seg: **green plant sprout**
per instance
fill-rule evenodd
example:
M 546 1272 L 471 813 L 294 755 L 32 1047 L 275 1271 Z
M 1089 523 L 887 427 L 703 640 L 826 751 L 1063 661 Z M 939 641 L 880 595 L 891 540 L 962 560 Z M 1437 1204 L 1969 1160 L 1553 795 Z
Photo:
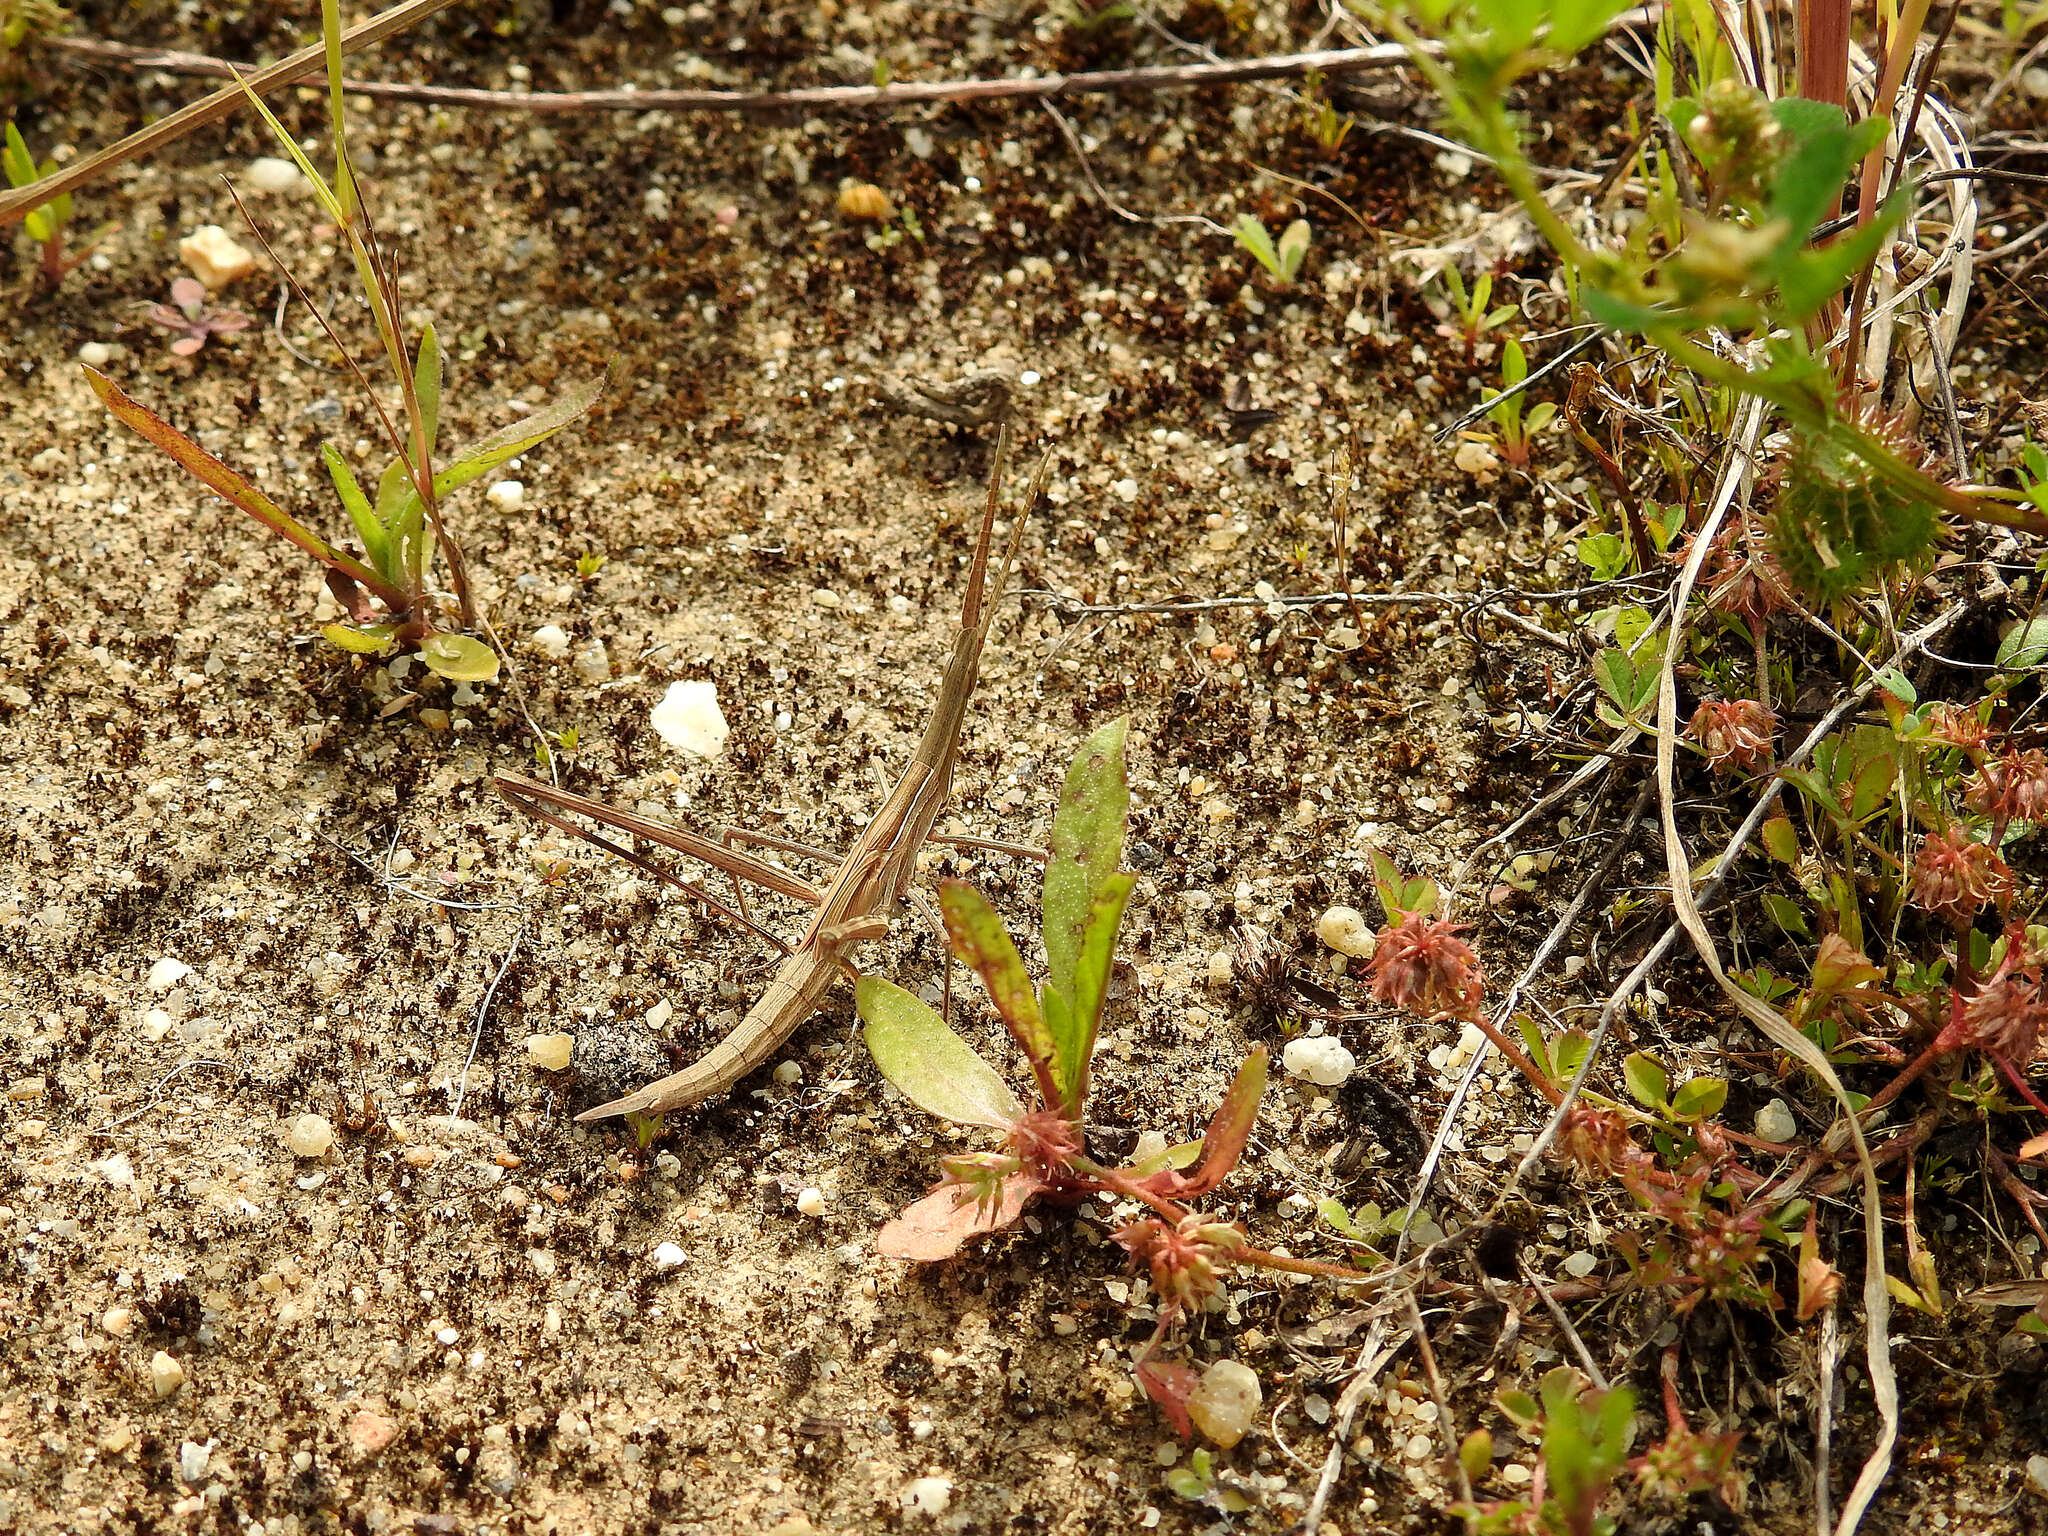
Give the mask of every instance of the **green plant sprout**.
M 39 248 L 39 274 L 46 290 L 55 290 L 67 275 L 90 256 L 93 249 L 115 226 L 110 222 L 94 232 L 75 252 L 66 256 L 66 234 L 72 212 L 72 198 L 66 192 L 28 211 L 23 220 L 26 231 Z M 4 149 L 0 149 L 0 165 L 11 188 L 26 188 L 52 175 L 58 167 L 54 158 L 37 163 L 13 121 L 5 126 Z
M 442 519 L 446 498 L 571 424 L 594 404 L 603 384 L 567 391 L 555 403 L 455 452 L 439 469 L 435 464 L 443 395 L 444 358 L 433 324 L 422 326 L 416 347 L 408 347 L 396 284 L 365 207 L 349 157 L 342 94 L 338 0 L 322 0 L 335 164 L 332 179 L 321 175 L 292 136 L 252 91 L 248 98 L 308 181 L 325 213 L 344 237 L 385 355 L 401 395 L 396 423 L 351 357 L 358 384 L 375 407 L 393 455 L 368 495 L 338 447 L 322 443 L 322 460 L 362 549 L 360 558 L 329 542 L 184 433 L 136 401 L 95 368 L 84 368 L 91 387 L 114 416 L 150 441 L 202 483 L 326 566 L 328 587 L 348 619 L 322 628 L 327 639 L 347 652 L 374 655 L 412 646 L 430 670 L 455 681 L 480 682 L 496 678 L 500 661 L 490 646 L 466 633 L 477 621 L 464 558 Z M 440 551 L 459 611 L 459 630 L 443 626 L 427 582 L 431 557 Z
M 1490 272 L 1482 272 L 1468 290 L 1455 265 L 1447 265 L 1440 272 L 1439 281 L 1446 293 L 1457 322 L 1455 333 L 1462 342 L 1465 364 L 1469 367 L 1475 362 L 1478 343 L 1489 332 L 1521 316 L 1515 305 L 1490 306 L 1494 279 Z M 1526 358 L 1523 367 L 1526 376 Z
M 1296 219 L 1286 226 L 1276 244 L 1262 223 L 1249 212 L 1239 214 L 1229 230 L 1239 244 L 1249 251 L 1281 287 L 1289 286 L 1296 280 L 1306 256 L 1312 237 L 1311 227 L 1305 219 Z
M 1544 401 L 1526 409 L 1524 393 L 1518 388 L 1529 375 L 1525 351 L 1517 340 L 1509 338 L 1504 341 L 1501 365 L 1502 389 L 1486 388 L 1486 398 L 1493 402 L 1486 413 L 1492 423 L 1502 458 L 1516 469 L 1528 470 L 1531 460 L 1530 441 L 1556 417 L 1558 409 L 1554 402 Z M 1595 580 L 1612 579 L 1596 576 Z
M 27 60 L 29 46 L 67 25 L 72 15 L 53 0 L 0 0 L 0 102 L 26 93 L 30 72 Z
M 1326 94 L 1326 81 L 1321 72 L 1311 70 L 1304 76 L 1301 100 L 1301 125 L 1305 133 L 1327 153 L 1334 153 L 1341 145 L 1355 124 L 1352 118 L 1339 112 Z
M 954 1123 L 1000 1131 L 1006 1148 L 945 1158 L 943 1182 L 882 1227 L 877 1248 L 892 1257 L 928 1262 L 951 1257 L 971 1238 L 1011 1226 L 1038 1200 L 1070 1205 L 1095 1194 L 1136 1201 L 1151 1211 L 1113 1234 L 1136 1262 L 1148 1265 L 1160 1302 L 1157 1328 L 1135 1363 L 1138 1381 L 1184 1435 L 1191 1431 L 1185 1403 L 1198 1378 L 1190 1366 L 1153 1359 L 1171 1325 L 1215 1294 L 1219 1269 L 1232 1263 L 1347 1279 L 1362 1278 L 1358 1271 L 1253 1249 L 1239 1226 L 1196 1212 L 1184 1203 L 1214 1190 L 1233 1170 L 1255 1123 L 1267 1076 L 1267 1053 L 1261 1047 L 1243 1064 L 1201 1142 L 1181 1144 L 1142 1164 L 1110 1169 L 1087 1156 L 1083 1141 L 1093 1051 L 1112 966 L 1117 932 L 1135 877 L 1119 870 L 1129 798 L 1123 759 L 1127 722 L 1117 719 L 1085 741 L 1069 769 L 1054 820 L 1041 909 L 1047 978 L 1034 990 L 1020 954 L 995 910 L 971 886 L 956 880 L 942 883 L 939 902 L 953 954 L 978 974 L 1034 1076 L 1039 1102 L 1026 1110 L 1001 1075 L 917 996 L 874 975 L 860 977 L 854 994 L 869 1051 L 887 1079 L 922 1109 Z

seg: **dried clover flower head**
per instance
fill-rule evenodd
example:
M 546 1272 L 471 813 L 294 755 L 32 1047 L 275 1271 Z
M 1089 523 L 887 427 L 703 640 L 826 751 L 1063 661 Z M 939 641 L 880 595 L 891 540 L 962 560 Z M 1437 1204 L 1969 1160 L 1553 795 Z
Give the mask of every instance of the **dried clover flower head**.
M 1970 840 L 1961 830 L 1953 829 L 1926 838 L 1916 856 L 1912 878 L 1912 901 L 1922 909 L 1958 928 L 1969 924 L 1986 904 L 2004 906 L 2013 893 L 2013 877 L 2010 869 L 1990 846 Z
M 1128 1224 L 1113 1235 L 1137 1262 L 1148 1263 L 1155 1290 L 1185 1310 L 1192 1310 L 1217 1289 L 1217 1265 L 1230 1259 L 1243 1245 L 1244 1235 L 1237 1227 L 1192 1213 L 1173 1226 L 1151 1216 Z
M 1400 1008 L 1433 1017 L 1476 1018 L 1483 995 L 1482 967 L 1473 949 L 1456 936 L 1461 927 L 1445 919 L 1431 919 L 1417 913 L 1407 913 L 1397 925 L 1381 930 L 1369 969 L 1375 997 Z
M 1701 749 L 1715 771 L 1754 771 L 1768 766 L 1773 760 L 1772 737 L 1777 721 L 1775 714 L 1755 700 L 1703 701 L 1691 721 L 1688 734 Z
M 1961 1006 L 1960 1024 L 1970 1043 L 2024 1072 L 2038 1053 L 2048 1021 L 2048 998 L 2044 996 L 2038 956 L 2029 953 L 2023 931 L 2017 928 L 2008 931 L 2006 953 L 1996 969 Z
M 2038 822 L 2048 815 L 2048 756 L 2038 749 L 2022 751 L 2008 749 L 2002 756 L 1982 763 L 1966 794 L 1967 805 L 1989 818 L 2000 828 L 2013 821 Z
M 1929 737 L 1944 744 L 1968 751 L 1982 750 L 1987 740 L 1988 730 L 1975 707 L 1948 703 L 1933 705 L 1926 713 L 1925 722 Z

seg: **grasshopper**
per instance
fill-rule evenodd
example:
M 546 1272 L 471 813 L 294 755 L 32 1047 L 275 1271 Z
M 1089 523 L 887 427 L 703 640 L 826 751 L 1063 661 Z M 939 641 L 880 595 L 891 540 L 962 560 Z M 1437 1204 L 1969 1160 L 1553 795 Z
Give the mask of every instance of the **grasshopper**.
M 556 812 L 567 811 L 679 852 L 764 888 L 815 905 L 817 912 L 794 947 L 768 936 L 788 953 L 754 1006 L 724 1040 L 690 1066 L 577 1116 L 581 1122 L 628 1114 L 655 1114 L 688 1107 L 729 1089 L 762 1065 L 822 1003 L 842 972 L 853 973 L 845 954 L 853 945 L 883 937 L 909 887 L 919 852 L 949 796 L 960 734 L 1002 588 L 1019 551 L 1024 522 L 1043 488 L 1052 454 L 1042 457 L 996 571 L 994 597 L 989 590 L 992 545 L 1010 433 L 1006 425 L 999 437 L 986 502 L 962 601 L 961 618 L 932 715 L 904 772 L 823 888 L 728 845 L 506 772 L 495 776 L 498 791 L 519 810 L 593 843 L 689 893 L 728 920 L 761 932 L 743 911 L 736 911 L 653 860 L 563 820 Z M 727 835 L 786 848 L 779 840 L 729 831 Z

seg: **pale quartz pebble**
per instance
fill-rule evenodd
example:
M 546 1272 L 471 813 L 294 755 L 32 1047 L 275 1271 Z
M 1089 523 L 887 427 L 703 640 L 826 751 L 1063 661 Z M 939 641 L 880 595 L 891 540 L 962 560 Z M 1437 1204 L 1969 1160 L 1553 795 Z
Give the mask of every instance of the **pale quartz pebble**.
M 255 257 L 218 225 L 202 225 L 179 242 L 178 251 L 181 261 L 210 292 L 218 291 L 254 271 Z
M 121 1455 L 135 1443 L 135 1436 L 131 1427 L 124 1422 L 115 1422 L 103 1435 L 100 1442 L 101 1449 L 110 1455 Z
M 649 1029 L 659 1031 L 666 1026 L 673 1014 L 673 1005 L 666 999 L 658 1000 L 648 1011 L 644 1019 Z
M 803 1072 L 801 1064 L 794 1060 L 785 1060 L 775 1067 L 772 1076 L 778 1086 L 787 1087 L 794 1086 L 802 1080 Z
M 552 660 L 561 660 L 567 657 L 571 648 L 570 636 L 557 625 L 549 624 L 538 627 L 532 635 L 532 643 L 535 649 Z
M 610 659 L 607 647 L 601 640 L 592 644 L 576 654 L 572 667 L 580 679 L 593 686 L 598 686 L 610 681 Z
M 77 355 L 80 362 L 95 368 L 104 368 L 111 359 L 112 351 L 108 344 L 97 341 L 87 341 L 79 347 Z
M 829 610 L 839 609 L 842 605 L 843 601 L 837 593 L 825 588 L 818 588 L 811 593 L 812 601 L 816 606 Z
M 1216 1446 L 1226 1450 L 1236 1445 L 1256 1422 L 1263 1397 L 1258 1378 L 1250 1368 L 1235 1360 L 1219 1360 L 1209 1365 L 1188 1400 L 1186 1409 L 1195 1427 Z
M 29 461 L 30 468 L 39 473 L 48 473 L 60 467 L 69 460 L 63 449 L 53 446 L 44 448 L 32 456 Z
M 1328 909 L 1318 920 L 1317 931 L 1320 941 L 1328 948 L 1340 954 L 1354 958 L 1366 959 L 1372 956 L 1377 945 L 1374 931 L 1361 912 L 1350 906 L 1338 905 Z
M 1148 1130 L 1140 1135 L 1131 1153 L 1130 1160 L 1132 1166 L 1145 1167 L 1163 1160 L 1169 1150 L 1169 1144 L 1164 1134 L 1156 1130 Z
M 181 961 L 170 957 L 164 957 L 153 962 L 147 976 L 147 985 L 152 992 L 160 995 L 169 991 L 187 977 L 193 974 L 192 968 Z
M 1283 1065 L 1289 1075 L 1326 1088 L 1346 1082 L 1356 1069 L 1355 1056 L 1336 1039 L 1328 1037 L 1302 1037 L 1288 1042 L 1283 1052 Z
M 1317 1394 L 1310 1394 L 1303 1399 L 1303 1410 L 1315 1424 L 1322 1425 L 1328 1423 L 1332 1410 L 1328 1400 Z
M 452 1326 L 444 1326 L 435 1331 L 434 1336 L 438 1344 L 444 1347 L 451 1347 L 458 1342 L 460 1335 L 458 1330 Z
M 174 1021 L 171 1014 L 162 1008 L 153 1008 L 146 1011 L 142 1025 L 142 1032 L 145 1040 L 153 1043 L 162 1040 L 172 1029 Z
M 492 483 L 486 491 L 486 500 L 499 511 L 516 512 L 524 506 L 526 489 L 522 481 L 514 479 L 506 479 Z
M 246 178 L 250 187 L 259 192 L 273 194 L 291 191 L 299 185 L 302 179 L 299 169 L 293 161 L 282 157 L 264 156 L 253 159 L 246 168 Z
M 936 1476 L 915 1478 L 905 1486 L 900 1497 L 901 1506 L 908 1512 L 936 1519 L 944 1514 L 950 1503 L 953 1487 L 951 1480 Z
M 671 682 L 662 701 L 652 710 L 651 723 L 666 744 L 687 754 L 708 759 L 717 757 L 722 751 L 730 734 L 730 728 L 720 708 L 715 684 L 709 681 Z
M 152 1356 L 149 1366 L 150 1377 L 153 1394 L 159 1399 L 169 1397 L 180 1389 L 187 1379 L 185 1370 L 177 1360 L 164 1351 L 158 1351 Z
M 526 1256 L 536 1274 L 543 1279 L 553 1278 L 558 1272 L 558 1260 L 553 1253 L 545 1249 L 534 1248 L 526 1251 Z M 656 1261 L 659 1266 L 665 1249 L 672 1249 L 676 1246 L 672 1244 L 665 1244 L 656 1250 Z
M 294 1119 L 286 1135 L 286 1144 L 295 1157 L 313 1159 L 324 1156 L 332 1146 L 335 1138 L 333 1126 L 326 1116 L 316 1113 L 304 1113 Z
M 178 1456 L 178 1468 L 181 1479 L 189 1485 L 196 1485 L 206 1477 L 210 1459 L 211 1445 L 187 1440 L 181 1444 Z
M 674 1242 L 664 1242 L 656 1247 L 652 1254 L 652 1261 L 657 1271 L 665 1271 L 679 1267 L 686 1262 L 687 1256 L 686 1251 Z
M 2032 67 L 2022 72 L 2019 78 L 2019 84 L 2025 93 L 2037 99 L 2048 99 L 2048 68 Z M 2048 1491 L 2048 1477 L 2040 1477 L 2044 1491 Z
M 1598 1261 L 1592 1253 L 1583 1250 L 1572 1253 L 1564 1260 L 1562 1266 L 1565 1272 L 1575 1278 L 1584 1278 L 1592 1273 L 1597 1266 Z
M 111 1185 L 117 1188 L 132 1189 L 135 1183 L 135 1174 L 129 1158 L 125 1153 L 116 1153 L 104 1159 L 91 1163 L 90 1167 L 99 1174 Z
M 1757 1111 L 1754 1122 L 1755 1132 L 1760 1139 L 1776 1143 L 1789 1143 L 1797 1133 L 1797 1122 L 1789 1105 L 1782 1098 L 1774 1098 Z
M 111 1307 L 102 1315 L 101 1326 L 106 1333 L 113 1337 L 124 1337 L 131 1331 L 135 1320 L 135 1311 L 129 1307 Z
M 2029 1457 L 2026 1466 L 2029 1477 L 2043 1495 L 2048 1495 L 2048 1455 L 2034 1454 Z M 2048 88 L 2044 88 L 2041 94 L 2048 97 Z
M 809 1217 L 821 1217 L 826 1213 L 828 1202 L 822 1191 L 815 1187 L 806 1187 L 800 1191 L 796 1199 L 796 1207 L 800 1214 Z
M 1234 967 L 1234 957 L 1229 949 L 1219 949 L 1211 952 L 1207 962 L 1207 979 L 1210 986 L 1221 987 L 1228 986 L 1233 979 Z
M 575 1039 L 572 1034 L 559 1033 L 530 1036 L 525 1043 L 527 1056 L 532 1066 L 545 1071 L 562 1071 L 568 1068 L 573 1056 Z
M 1483 484 L 1496 477 L 1499 469 L 1499 460 L 1489 445 L 1483 442 L 1469 439 L 1460 444 L 1454 455 L 1454 462 L 1457 468 L 1472 476 Z

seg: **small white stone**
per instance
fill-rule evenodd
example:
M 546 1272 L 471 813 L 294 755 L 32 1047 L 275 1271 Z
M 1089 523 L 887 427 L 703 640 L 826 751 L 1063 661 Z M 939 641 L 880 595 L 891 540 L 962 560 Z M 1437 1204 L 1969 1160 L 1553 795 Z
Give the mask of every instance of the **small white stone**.
M 531 637 L 534 648 L 550 659 L 559 661 L 568 657 L 571 647 L 570 638 L 564 630 L 553 624 L 547 624 L 536 629 Z
M 673 1006 L 668 1000 L 663 999 L 656 1002 L 648 1011 L 645 1017 L 647 1027 L 658 1032 L 666 1026 L 673 1014 Z
M 129 1158 L 125 1153 L 115 1153 L 107 1158 L 90 1163 L 91 1168 L 98 1173 L 112 1186 L 123 1189 L 132 1189 L 135 1184 L 135 1174 Z
M 181 1479 L 189 1485 L 196 1485 L 206 1477 L 210 1458 L 211 1444 L 204 1445 L 188 1440 L 181 1444 L 178 1456 L 178 1468 Z
M 166 957 L 157 960 L 151 965 L 147 978 L 147 985 L 152 992 L 159 994 L 166 993 L 187 977 L 193 974 L 191 967 L 174 958 Z
M 111 359 L 112 353 L 108 344 L 97 341 L 88 341 L 80 346 L 77 355 L 80 362 L 95 368 L 104 368 Z
M 546 1071 L 562 1071 L 568 1068 L 573 1056 L 575 1037 L 567 1032 L 532 1036 L 525 1041 L 526 1052 L 530 1063 L 538 1069 Z
M 302 181 L 302 174 L 295 162 L 282 157 L 265 156 L 252 159 L 245 171 L 247 184 L 255 191 L 267 194 L 283 193 L 295 189 Z
M 1317 926 L 1318 937 L 1325 946 L 1340 954 L 1354 958 L 1369 959 L 1376 949 L 1376 937 L 1372 928 L 1361 912 L 1352 907 L 1339 905 L 1329 908 L 1319 920 Z
M 644 217 L 654 222 L 666 222 L 672 213 L 670 198 L 665 188 L 655 186 L 647 188 L 642 199 L 642 208 Z
M 1796 1119 L 1789 1105 L 1782 1098 L 1774 1098 L 1757 1111 L 1754 1122 L 1755 1132 L 1760 1139 L 1776 1143 L 1788 1143 L 1796 1136 L 1798 1127 Z
M 944 1514 L 949 1505 L 953 1488 L 952 1480 L 936 1476 L 916 1478 L 906 1485 L 900 1497 L 901 1506 L 908 1512 L 936 1519 Z
M 332 1124 L 325 1116 L 315 1113 L 305 1113 L 293 1120 L 286 1136 L 286 1145 L 297 1158 L 312 1159 L 324 1156 L 332 1146 L 335 1138 Z
M 674 1242 L 664 1242 L 656 1247 L 652 1255 L 652 1261 L 657 1271 L 666 1271 L 679 1267 L 687 1261 L 686 1251 Z
M 607 647 L 600 641 L 592 644 L 576 654 L 572 665 L 579 679 L 592 686 L 600 686 L 610 680 L 610 659 Z
M 29 460 L 29 468 L 39 473 L 49 473 L 60 467 L 68 461 L 68 457 L 62 448 L 51 446 L 38 451 Z
M 800 1063 L 794 1060 L 785 1060 L 775 1067 L 772 1076 L 778 1086 L 791 1087 L 802 1081 L 803 1069 Z
M 709 681 L 672 682 L 662 701 L 652 710 L 651 723 L 666 744 L 684 753 L 708 759 L 717 757 L 722 751 L 730 733 L 730 728 L 720 708 L 715 684 Z
M 454 1346 L 458 1341 L 460 1336 L 458 1330 L 452 1326 L 445 1326 L 435 1331 L 434 1337 L 437 1343 L 445 1348 Z
M 1592 1253 L 1583 1250 L 1572 1253 L 1564 1260 L 1562 1266 L 1565 1272 L 1573 1277 L 1582 1279 L 1591 1274 L 1597 1266 L 1598 1261 Z
M 2048 68 L 2036 66 L 2023 71 L 2019 79 L 2020 86 L 2026 94 L 2037 99 L 2048 99 Z M 2048 1488 L 2048 1480 L 2044 1480 L 2044 1488 Z
M 1263 1396 L 1258 1379 L 1252 1369 L 1234 1360 L 1218 1360 L 1207 1367 L 1187 1403 L 1189 1417 L 1200 1432 L 1221 1450 L 1233 1447 L 1255 1425 Z
M 1324 1087 L 1340 1085 L 1350 1077 L 1356 1068 L 1355 1056 L 1336 1039 L 1328 1037 L 1305 1037 L 1289 1041 L 1283 1051 L 1283 1065 L 1289 1075 Z
M 1207 979 L 1210 986 L 1221 987 L 1227 986 L 1232 982 L 1234 971 L 1234 958 L 1230 949 L 1219 949 L 1212 952 L 1207 961 Z
M 828 1202 L 822 1191 L 815 1187 L 806 1187 L 800 1191 L 796 1199 L 796 1207 L 800 1214 L 812 1218 L 822 1217 L 827 1210 Z
M 1500 465 L 1498 458 L 1490 446 L 1484 442 L 1468 439 L 1460 444 L 1454 455 L 1454 462 L 1457 468 L 1485 484 L 1497 477 Z
M 2029 1456 L 2026 1465 L 2028 1476 L 2042 1495 L 2048 1495 L 2048 1455 L 2034 1454 Z M 2048 83 L 2044 83 L 2044 88 L 2040 94 L 2048 97 Z
M 829 610 L 837 610 L 843 606 L 843 599 L 835 592 L 826 588 L 813 589 L 811 599 L 816 606 Z
M 1135 503 L 1140 492 L 1140 487 L 1137 481 L 1131 478 L 1124 478 L 1115 482 L 1111 488 L 1120 500 L 1127 504 Z
M 203 225 L 179 242 L 178 253 L 184 264 L 210 292 L 222 289 L 255 270 L 255 257 L 240 245 L 219 225 Z
M 486 499 L 497 509 L 507 512 L 516 512 L 524 506 L 526 489 L 522 481 L 514 479 L 504 479 L 491 484 L 486 491 Z
M 162 1008 L 153 1008 L 146 1011 L 141 1028 L 145 1040 L 153 1043 L 162 1040 L 172 1029 L 174 1021 L 171 1014 Z
M 152 1357 L 149 1367 L 152 1390 L 157 1399 L 167 1398 L 179 1390 L 186 1381 L 186 1372 L 180 1363 L 166 1352 L 158 1351 Z
M 132 1330 L 136 1314 L 132 1308 L 118 1306 L 107 1309 L 102 1315 L 101 1326 L 106 1333 L 113 1337 L 124 1337 Z

